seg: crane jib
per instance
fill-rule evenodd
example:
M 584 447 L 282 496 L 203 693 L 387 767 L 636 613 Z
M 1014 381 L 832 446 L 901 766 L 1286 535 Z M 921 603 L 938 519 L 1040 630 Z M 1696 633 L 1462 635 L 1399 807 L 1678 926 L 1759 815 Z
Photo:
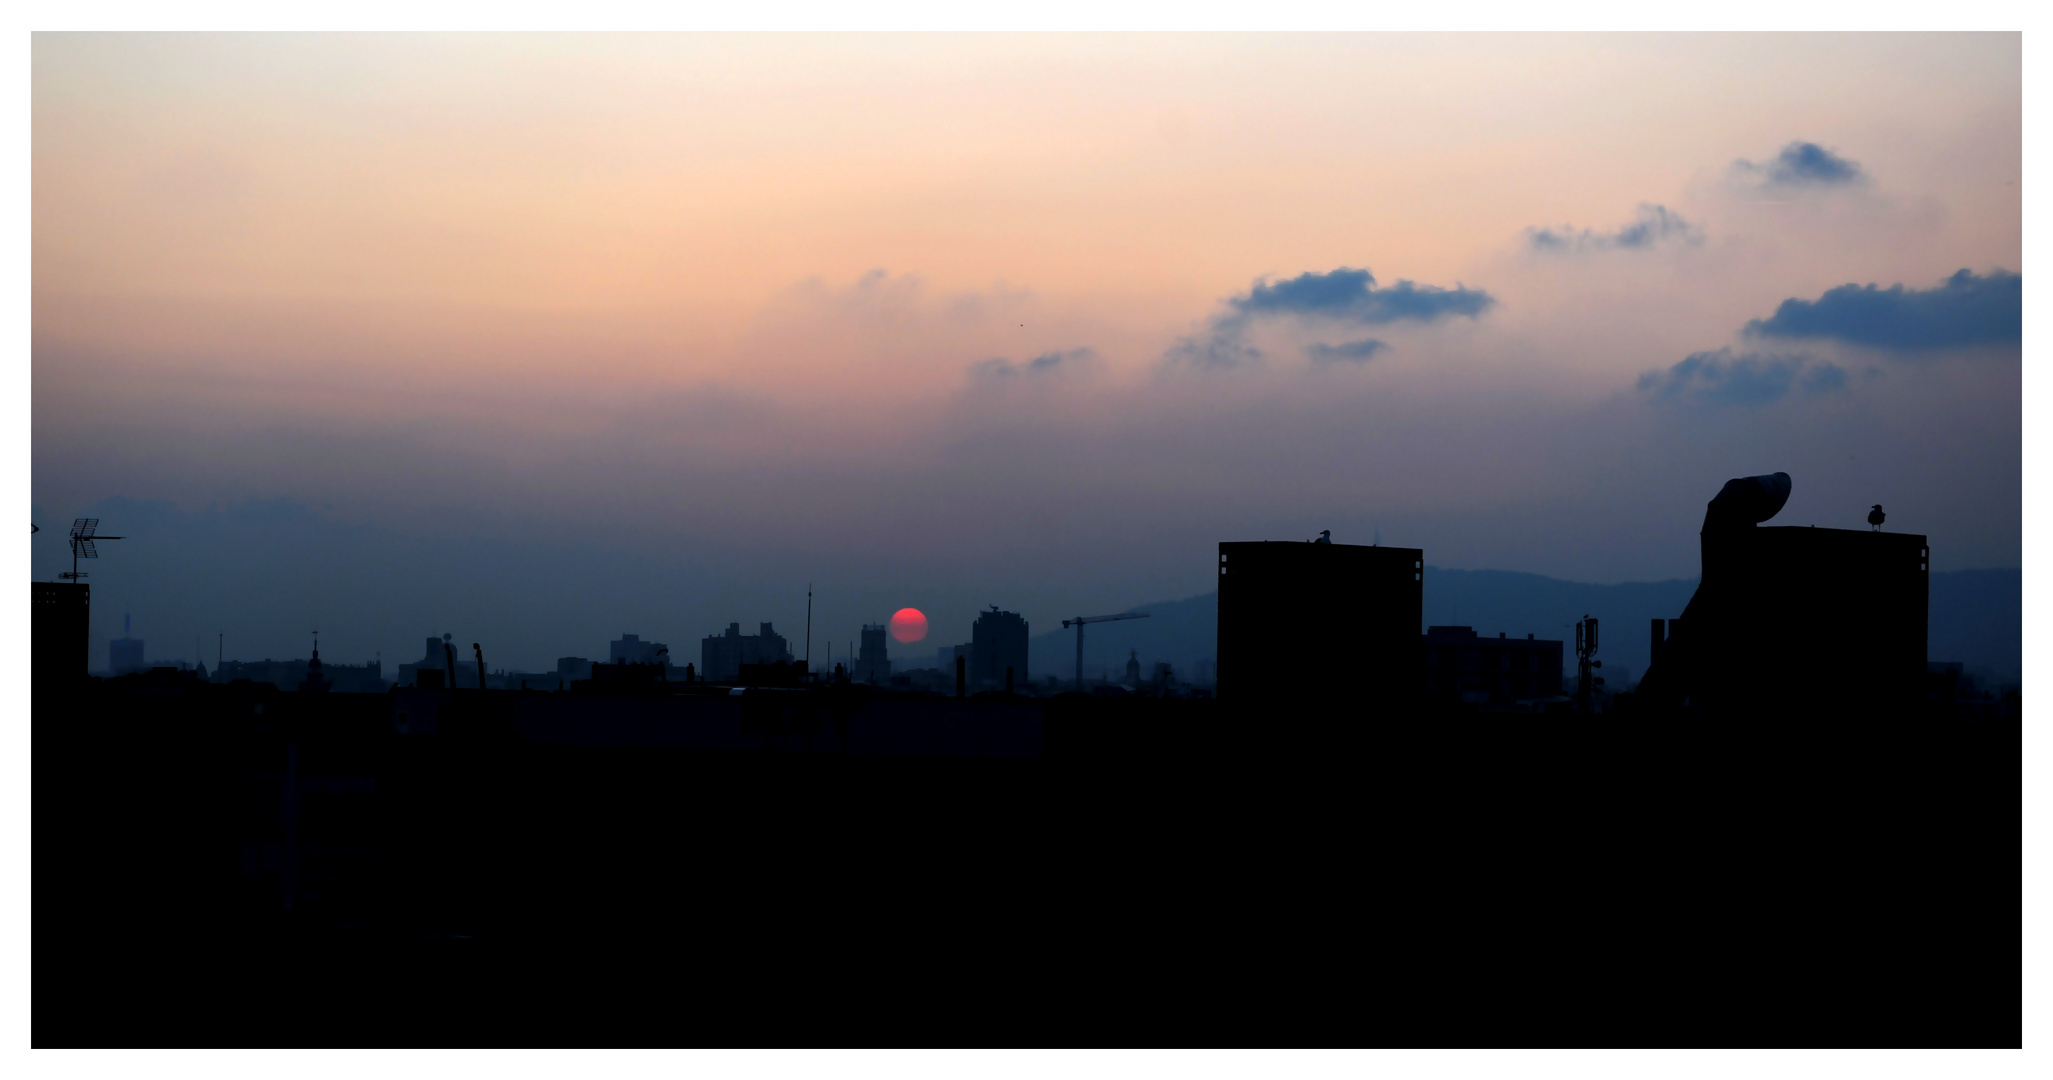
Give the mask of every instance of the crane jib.
M 1149 613 L 1127 613 L 1090 617 L 1078 617 L 1063 621 L 1062 625 L 1064 629 L 1074 626 L 1077 631 L 1076 666 L 1076 690 L 1081 693 L 1084 687 L 1083 674 L 1083 628 L 1085 624 L 1143 618 L 1149 617 Z

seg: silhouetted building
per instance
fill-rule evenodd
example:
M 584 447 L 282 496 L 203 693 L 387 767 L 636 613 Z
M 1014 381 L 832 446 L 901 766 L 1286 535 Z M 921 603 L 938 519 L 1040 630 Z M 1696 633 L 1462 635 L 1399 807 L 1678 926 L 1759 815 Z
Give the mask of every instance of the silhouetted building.
M 1785 715 L 1856 720 L 1916 713 L 1925 701 L 1929 548 L 1923 535 L 1789 526 L 1759 527 L 1782 509 L 1792 485 L 1787 473 L 1730 480 L 1708 506 L 1701 534 L 1702 582 L 1679 620 L 1670 620 L 1667 639 L 1638 687 L 1635 707 L 1679 708 L 1724 716 Z
M 1219 544 L 1219 610 L 1217 683 L 1220 699 L 1253 708 L 1268 702 L 1289 709 L 1321 709 L 1329 715 L 1357 718 L 1412 713 L 1424 680 L 1421 643 L 1423 554 L 1420 549 L 1299 542 L 1230 542 Z
M 1011 668 L 1014 686 L 1024 686 L 1028 677 L 1028 624 L 1020 614 L 1000 610 L 994 605 L 990 610 L 980 612 L 973 626 L 973 637 L 968 654 L 968 680 L 971 691 L 1005 689 L 1007 682 L 1007 669 Z
M 775 632 L 770 622 L 759 623 L 759 635 L 742 636 L 739 622 L 731 623 L 723 635 L 709 636 L 702 640 L 699 673 L 708 682 L 734 682 L 740 680 L 742 664 L 788 663 L 793 659 L 785 638 Z
M 860 649 L 852 677 L 857 682 L 881 685 L 889 685 L 891 672 L 887 649 L 887 627 L 883 624 L 864 624 L 861 630 Z
M 323 673 L 323 667 L 316 645 L 307 664 L 307 673 L 298 688 L 302 692 L 326 693 L 331 687 L 331 682 Z
M 144 650 L 144 640 L 125 636 L 109 641 L 109 673 L 117 676 L 147 669 Z
M 477 666 L 474 660 L 461 659 L 461 654 L 455 652 L 452 635 L 445 634 L 438 638 L 430 636 L 425 641 L 423 658 L 415 662 L 398 665 L 396 675 L 398 683 L 404 686 L 413 686 L 419 683 L 417 672 L 424 669 L 444 672 L 444 684 L 452 687 L 473 688 L 477 686 Z M 454 683 L 448 681 L 453 653 Z
M 669 658 L 667 645 L 660 642 L 644 641 L 634 634 L 623 634 L 623 638 L 609 642 L 609 657 L 612 664 L 667 664 Z M 738 633 L 738 623 L 735 628 Z
M 558 659 L 556 666 L 556 677 L 566 682 L 592 678 L 593 661 L 579 657 L 563 657 Z
M 1428 700 L 1437 708 L 1510 711 L 1538 700 L 1561 696 L 1564 643 L 1559 640 L 1535 640 L 1531 634 L 1515 639 L 1500 633 L 1496 638 L 1480 637 L 1468 626 L 1432 626 L 1423 637 Z
M 32 582 L 32 691 L 54 688 L 86 678 L 88 671 L 90 611 L 90 586 L 80 583 L 56 583 Z
M 1125 685 L 1136 688 L 1142 686 L 1141 673 L 1141 665 L 1137 658 L 1137 650 L 1130 649 L 1130 656 L 1125 668 Z

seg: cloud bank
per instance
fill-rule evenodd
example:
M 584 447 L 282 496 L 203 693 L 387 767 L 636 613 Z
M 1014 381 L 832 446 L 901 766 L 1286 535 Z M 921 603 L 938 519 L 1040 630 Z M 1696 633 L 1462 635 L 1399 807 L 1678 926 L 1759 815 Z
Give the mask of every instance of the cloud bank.
M 1787 298 L 1769 318 L 1751 320 L 1744 329 L 1749 337 L 1828 339 L 1903 353 L 1967 346 L 2021 343 L 2022 324 L 2021 275 L 1998 269 L 1983 277 L 1962 269 L 1931 290 L 1906 289 L 1901 283 L 1884 290 L 1871 283 L 1865 286 L 1848 284 L 1827 291 L 1815 301 Z
M 1074 370 L 1097 359 L 1095 350 L 1085 347 L 1071 350 L 1045 353 L 1025 362 L 1015 362 L 1006 358 L 991 358 L 972 364 L 969 370 L 973 380 L 1009 379 L 1053 375 L 1065 370 Z
M 1647 249 L 1664 242 L 1695 244 L 1703 242 L 1701 228 L 1661 205 L 1641 204 L 1634 221 L 1612 232 L 1600 233 L 1588 228 L 1577 230 L 1568 225 L 1557 229 L 1529 228 L 1526 234 L 1531 250 L 1554 253 L 1568 253 L 1624 249 L 1629 250 Z
M 1657 400 L 1702 402 L 1709 405 L 1757 408 L 1788 398 L 1793 392 L 1812 398 L 1845 389 L 1847 373 L 1835 364 L 1814 362 L 1802 355 L 1778 356 L 1755 353 L 1736 355 L 1728 348 L 1692 354 L 1665 371 L 1650 371 L 1639 377 L 1637 389 Z
M 1732 168 L 1735 177 L 1754 181 L 1763 187 L 1788 189 L 1853 186 L 1865 183 L 1868 177 L 1859 164 L 1814 143 L 1792 141 L 1773 158 L 1760 164 L 1744 159 L 1735 161 Z
M 1326 273 L 1310 272 L 1277 282 L 1258 279 L 1247 294 L 1226 299 L 1223 311 L 1211 318 L 1202 334 L 1181 339 L 1167 354 L 1167 360 L 1203 367 L 1230 368 L 1261 359 L 1264 354 L 1245 339 L 1255 321 L 1274 319 L 1321 320 L 1361 326 L 1373 326 L 1407 321 L 1429 323 L 1452 317 L 1476 318 L 1498 302 L 1489 293 L 1459 285 L 1451 289 L 1401 279 L 1391 286 L 1380 288 L 1370 270 L 1342 267 Z M 1331 359 L 1363 359 L 1384 346 L 1380 342 L 1357 355 L 1327 357 Z M 1364 345 L 1335 347 L 1344 350 Z
M 1305 350 L 1307 357 L 1317 363 L 1328 364 L 1339 362 L 1363 363 L 1388 348 L 1387 344 L 1377 339 L 1364 339 L 1335 345 L 1320 343 L 1309 344 Z

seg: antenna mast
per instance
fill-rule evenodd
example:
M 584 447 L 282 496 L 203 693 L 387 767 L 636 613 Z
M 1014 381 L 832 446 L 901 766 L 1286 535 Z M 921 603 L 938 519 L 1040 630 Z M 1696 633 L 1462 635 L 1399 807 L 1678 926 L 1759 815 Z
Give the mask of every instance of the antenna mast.
M 99 540 L 119 540 L 125 537 L 95 535 L 99 522 L 98 518 L 77 518 L 69 531 L 69 542 L 72 553 L 72 570 L 67 573 L 60 573 L 58 577 L 75 583 L 87 575 L 78 571 L 77 566 L 80 559 L 98 559 L 95 542 Z

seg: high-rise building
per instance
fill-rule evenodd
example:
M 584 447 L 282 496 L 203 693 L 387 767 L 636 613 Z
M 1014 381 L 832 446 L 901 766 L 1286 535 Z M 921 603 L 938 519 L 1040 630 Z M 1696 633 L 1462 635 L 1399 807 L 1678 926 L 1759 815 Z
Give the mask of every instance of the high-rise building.
M 665 643 L 641 640 L 636 634 L 623 634 L 623 638 L 609 642 L 610 662 L 614 664 L 636 663 L 641 664 L 664 663 L 668 661 L 668 649 Z
M 1323 718 L 1348 719 L 1411 715 L 1422 685 L 1422 550 L 1312 542 L 1231 542 L 1219 544 L 1217 688 L 1221 700 L 1252 707 L 1272 705 L 1286 713 L 1316 712 Z
M 144 640 L 125 636 L 109 641 L 109 673 L 115 676 L 145 670 L 147 666 L 144 651 Z
M 971 691 L 1006 688 L 1008 668 L 1015 686 L 1024 686 L 1028 678 L 1028 624 L 1020 614 L 999 610 L 994 604 L 989 610 L 981 612 L 973 626 L 973 635 L 968 656 L 968 680 Z
M 859 654 L 852 677 L 854 681 L 882 685 L 890 683 L 891 670 L 887 650 L 887 628 L 885 624 L 864 624 L 861 630 Z
M 443 673 L 444 683 L 451 687 L 475 687 L 477 683 L 477 666 L 474 660 L 464 659 L 454 651 L 453 635 L 445 634 L 438 637 L 430 636 L 425 639 L 424 654 L 420 660 L 399 665 L 396 673 L 399 684 L 405 686 L 416 686 L 419 671 L 424 669 Z
M 740 678 L 742 664 L 790 663 L 793 659 L 785 638 L 775 632 L 771 622 L 759 623 L 759 635 L 742 636 L 739 622 L 729 624 L 724 634 L 707 636 L 702 641 L 699 676 L 709 682 L 734 682 Z

